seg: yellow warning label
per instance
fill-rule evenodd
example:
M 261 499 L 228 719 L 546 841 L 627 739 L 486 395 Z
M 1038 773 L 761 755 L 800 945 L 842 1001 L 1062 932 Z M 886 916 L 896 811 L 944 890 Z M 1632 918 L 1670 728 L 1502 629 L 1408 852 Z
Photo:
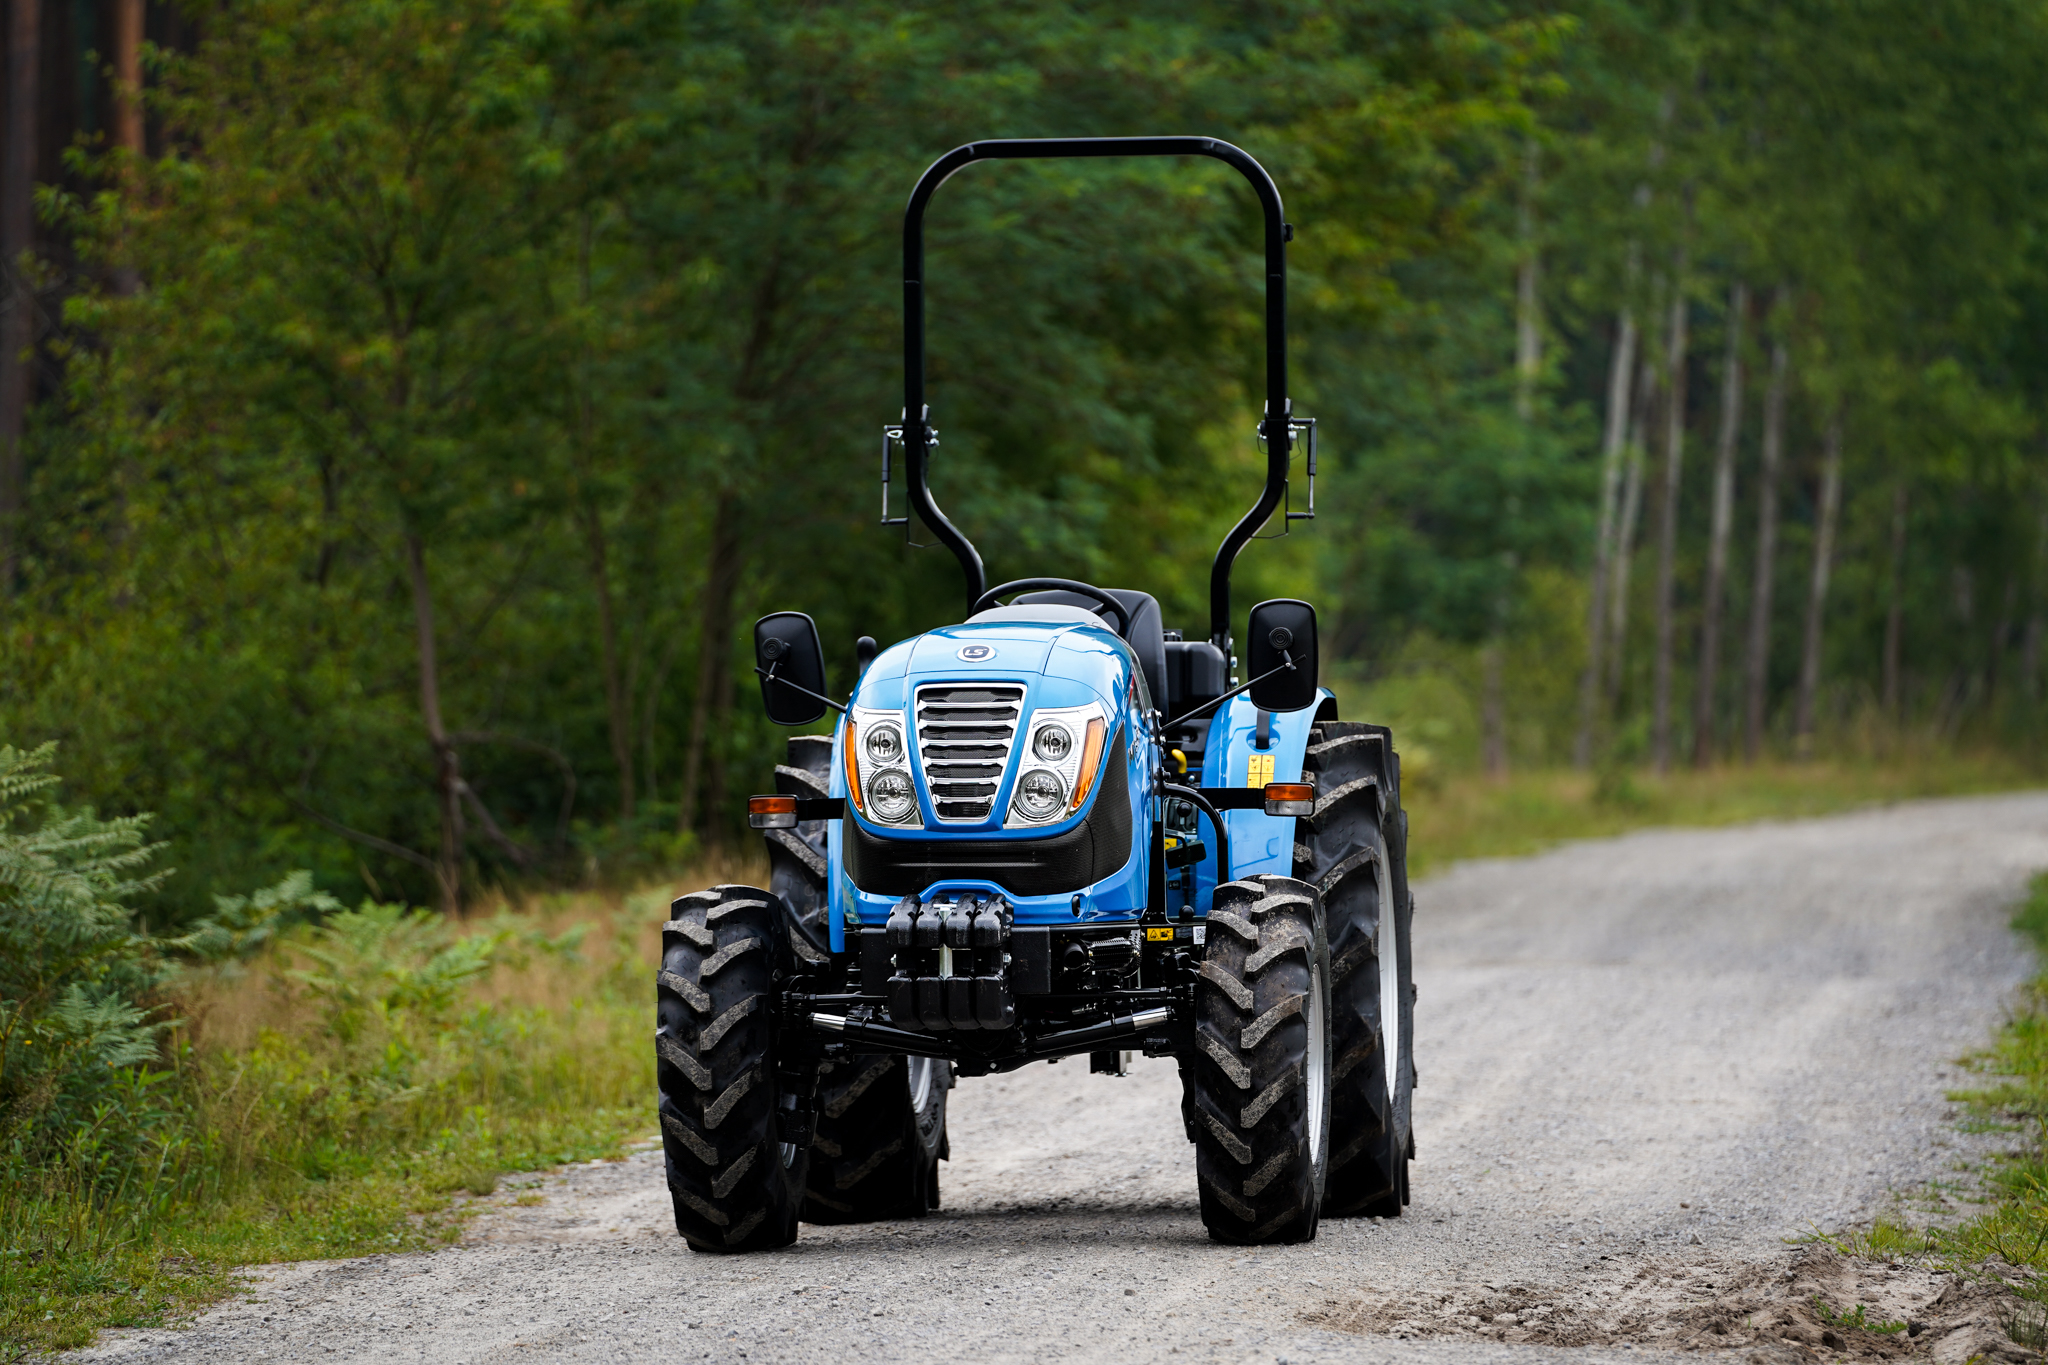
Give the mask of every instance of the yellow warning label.
M 1255 753 L 1248 756 L 1248 769 L 1246 786 L 1250 787 L 1262 788 L 1274 780 L 1275 762 L 1276 755 Z
M 1175 930 L 1169 925 L 1168 927 L 1151 927 L 1146 930 L 1147 941 L 1172 941 Z

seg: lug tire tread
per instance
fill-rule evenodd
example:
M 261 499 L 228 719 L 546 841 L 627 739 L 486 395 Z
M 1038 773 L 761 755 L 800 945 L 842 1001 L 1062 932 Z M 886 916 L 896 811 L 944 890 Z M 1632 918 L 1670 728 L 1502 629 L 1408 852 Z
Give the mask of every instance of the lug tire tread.
M 809 1150 L 785 1162 L 778 1124 L 779 1086 L 772 1027 L 774 974 L 785 960 L 773 949 L 788 911 L 756 887 L 723 886 L 677 899 L 662 935 L 662 967 L 657 976 L 656 1052 L 659 1110 L 666 1169 L 678 1231 L 697 1251 L 744 1252 L 784 1247 L 795 1239 Z
M 1332 1077 L 1333 1153 L 1325 1211 L 1331 1216 L 1398 1216 L 1404 1204 L 1412 1142 L 1412 976 L 1409 937 L 1412 909 L 1405 876 L 1405 813 L 1398 808 L 1397 765 L 1390 732 L 1383 727 L 1325 719 L 1312 728 L 1304 766 L 1323 792 L 1313 817 L 1297 821 L 1294 875 L 1322 891 L 1331 953 L 1337 964 L 1332 976 L 1331 1046 L 1338 1063 Z M 1394 1094 L 1388 1095 L 1380 994 L 1383 911 L 1397 957 L 1400 1049 Z

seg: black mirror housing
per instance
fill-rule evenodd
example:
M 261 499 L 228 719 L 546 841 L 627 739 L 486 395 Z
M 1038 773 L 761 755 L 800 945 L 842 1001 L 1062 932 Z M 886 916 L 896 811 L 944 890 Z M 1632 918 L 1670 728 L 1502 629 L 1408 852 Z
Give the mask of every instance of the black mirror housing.
M 807 614 L 783 611 L 765 616 L 756 621 L 754 636 L 756 667 L 760 674 L 763 706 L 771 721 L 791 727 L 810 724 L 825 714 L 825 674 L 821 643 L 815 624 Z
M 1246 655 L 1249 677 L 1256 679 L 1248 689 L 1255 706 L 1271 712 L 1292 712 L 1315 704 L 1318 696 L 1317 628 L 1314 609 L 1309 603 L 1295 599 L 1274 599 L 1258 604 L 1251 610 Z

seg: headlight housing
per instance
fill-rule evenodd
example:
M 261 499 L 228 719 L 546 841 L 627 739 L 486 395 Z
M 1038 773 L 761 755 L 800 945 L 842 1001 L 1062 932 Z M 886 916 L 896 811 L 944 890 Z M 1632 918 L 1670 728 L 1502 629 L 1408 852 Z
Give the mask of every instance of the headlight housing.
M 1025 717 L 1018 731 L 1016 758 L 1018 774 L 1013 780 L 1004 821 L 1008 829 L 1038 827 L 1069 818 L 1081 808 L 1098 780 L 1109 724 L 1100 704 L 1037 709 Z
M 843 746 L 847 790 L 857 811 L 871 820 L 884 824 L 908 824 L 918 819 L 916 788 L 908 768 L 909 758 L 902 712 L 855 707 L 849 716 Z
M 1037 768 L 1027 772 L 1019 779 L 1013 804 L 1020 815 L 1031 821 L 1043 821 L 1061 814 L 1066 803 L 1067 787 L 1059 774 L 1049 769 Z
M 900 766 L 906 757 L 901 727 L 893 722 L 881 722 L 867 727 L 860 738 L 865 757 L 878 768 Z
M 889 768 L 877 772 L 869 781 L 867 789 L 868 803 L 876 820 L 896 824 L 915 812 L 916 802 L 914 786 L 908 773 L 900 768 Z
M 1064 724 L 1054 721 L 1040 724 L 1033 733 L 1032 752 L 1040 759 L 1047 763 L 1056 765 L 1064 762 L 1073 749 L 1073 734 Z

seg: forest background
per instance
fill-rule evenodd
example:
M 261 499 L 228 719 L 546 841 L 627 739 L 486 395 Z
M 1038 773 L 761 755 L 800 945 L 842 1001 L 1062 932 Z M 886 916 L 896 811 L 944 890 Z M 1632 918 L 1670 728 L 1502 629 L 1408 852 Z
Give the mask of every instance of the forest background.
M 745 635 L 756 613 L 795 607 L 819 619 L 836 689 L 850 684 L 857 635 L 889 641 L 960 616 L 958 567 L 877 523 L 880 428 L 900 406 L 899 214 L 918 173 L 951 145 L 984 137 L 1202 132 L 1239 143 L 1268 165 L 1289 208 L 1295 410 L 1321 419 L 1316 515 L 1240 559 L 1239 606 L 1280 593 L 1315 600 L 1345 713 L 1396 724 L 1412 770 L 1629 769 L 1978 750 L 2039 764 L 2048 571 L 2047 7 L 2015 0 L 1664 0 L 882 5 L 656 0 L 237 0 L 172 9 L 129 0 L 13 0 L 0 201 L 7 307 L 0 357 L 0 739 L 58 745 L 68 798 L 116 815 L 151 810 L 179 875 L 151 891 L 159 921 L 205 916 L 212 896 L 309 869 L 323 893 L 455 906 L 493 889 L 629 883 L 738 838 L 737 797 L 763 787 L 784 739 L 752 703 Z M 1252 201 L 1232 171 L 1203 161 L 983 165 L 952 181 L 928 220 L 935 493 L 1003 580 L 1045 573 L 1153 591 L 1175 625 L 1200 630 L 1208 556 L 1257 486 L 1260 243 Z

